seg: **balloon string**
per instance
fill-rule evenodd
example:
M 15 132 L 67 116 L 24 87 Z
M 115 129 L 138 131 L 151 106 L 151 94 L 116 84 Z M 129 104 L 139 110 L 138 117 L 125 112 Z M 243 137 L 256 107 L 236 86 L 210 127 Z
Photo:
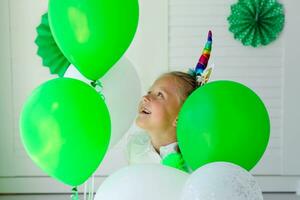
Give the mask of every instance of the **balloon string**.
M 95 80 L 97 81 L 92 81 L 91 84 L 100 95 L 105 102 L 105 97 L 102 92 L 103 90 L 103 86 L 100 80 Z
M 93 200 L 94 198 L 94 175 L 93 175 L 85 182 L 84 189 L 84 200 Z
M 84 185 L 84 200 L 87 200 L 87 180 Z
M 94 198 L 94 175 L 92 175 L 92 179 L 91 188 L 91 200 L 95 199 Z
M 94 198 L 94 175 L 92 175 L 89 180 L 88 191 L 88 200 L 93 200 Z
M 72 188 L 72 191 L 71 200 L 79 200 L 78 192 L 77 187 L 73 187 L 75 188 Z

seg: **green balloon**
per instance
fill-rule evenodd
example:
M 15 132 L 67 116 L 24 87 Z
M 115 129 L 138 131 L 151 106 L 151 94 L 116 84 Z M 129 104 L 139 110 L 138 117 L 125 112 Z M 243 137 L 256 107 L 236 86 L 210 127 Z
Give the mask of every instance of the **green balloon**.
M 231 162 L 240 166 L 248 170 L 252 169 L 261 158 L 268 144 L 270 131 L 270 123 L 267 110 L 262 101 L 253 91 L 242 84 L 230 81 L 216 81 L 207 84 L 199 88 L 188 97 L 180 112 L 177 127 L 177 134 L 179 146 L 184 159 L 190 167 L 194 170 L 208 163 L 218 161 Z
M 52 33 L 56 42 L 63 53 L 71 63 L 75 65 L 78 70 L 87 78 L 91 80 L 96 80 L 103 76 L 120 58 L 129 46 L 135 34 L 138 25 L 139 11 L 138 0 L 90 0 L 86 1 L 80 0 L 49 0 L 49 21 Z
M 42 169 L 51 176 L 69 185 L 76 186 L 88 179 L 97 168 L 101 162 L 107 150 L 110 137 L 110 119 L 108 110 L 105 103 L 97 92 L 91 87 L 81 81 L 69 78 L 58 78 L 49 81 L 36 88 L 26 102 L 21 113 L 20 120 L 20 126 L 21 138 L 25 148 L 31 159 Z

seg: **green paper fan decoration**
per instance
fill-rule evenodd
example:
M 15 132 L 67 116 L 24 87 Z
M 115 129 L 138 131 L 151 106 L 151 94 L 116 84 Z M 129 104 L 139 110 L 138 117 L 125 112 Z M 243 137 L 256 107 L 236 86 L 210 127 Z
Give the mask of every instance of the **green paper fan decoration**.
M 50 69 L 51 74 L 58 74 L 59 77 L 63 77 L 64 74 L 68 68 L 70 64 L 70 63 L 62 53 L 55 41 L 51 32 L 48 19 L 48 13 L 42 14 L 41 23 L 36 29 L 37 33 L 37 36 L 35 42 L 38 47 L 37 55 L 39 55 L 42 59 L 42 64 Z
M 285 18 L 283 5 L 277 2 L 277 0 L 239 0 L 238 3 L 231 6 L 231 14 L 228 18 L 229 26 L 229 30 L 234 34 L 234 38 L 239 40 L 246 46 L 250 46 L 257 47 L 263 45 L 267 45 L 276 39 L 279 35 L 282 30 L 283 30 Z

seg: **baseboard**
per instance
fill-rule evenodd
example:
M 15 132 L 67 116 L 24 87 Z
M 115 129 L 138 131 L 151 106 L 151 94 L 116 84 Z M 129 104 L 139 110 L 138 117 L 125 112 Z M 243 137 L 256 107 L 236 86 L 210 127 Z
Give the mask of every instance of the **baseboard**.
M 72 188 L 59 182 L 52 178 L 44 176 L 46 177 L 0 177 L 0 194 L 26 194 L 28 193 L 33 194 L 37 193 L 38 194 L 53 194 L 51 193 L 60 194 L 69 194 Z M 258 181 L 261 188 L 263 192 L 288 192 L 299 193 L 300 189 L 300 176 L 255 176 L 256 180 Z M 104 176 L 95 176 L 95 191 L 99 187 L 106 177 Z M 78 192 L 84 192 L 84 186 L 82 185 L 78 187 Z

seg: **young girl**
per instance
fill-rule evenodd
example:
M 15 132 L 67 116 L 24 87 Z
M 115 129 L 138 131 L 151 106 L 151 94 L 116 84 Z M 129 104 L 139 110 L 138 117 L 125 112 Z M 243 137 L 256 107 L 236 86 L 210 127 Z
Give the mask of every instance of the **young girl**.
M 136 119 L 136 124 L 140 129 L 137 134 L 131 136 L 127 145 L 129 164 L 156 163 L 160 163 L 167 165 L 186 171 L 188 170 L 183 160 L 178 147 L 176 133 L 176 128 L 179 111 L 187 97 L 196 89 L 207 82 L 212 68 L 206 69 L 211 50 L 212 40 L 212 35 L 210 31 L 208 35 L 208 40 L 201 56 L 195 70 L 191 70 L 187 73 L 176 71 L 166 73 L 160 76 L 152 85 L 146 95 L 143 96 L 138 108 L 138 115 Z

